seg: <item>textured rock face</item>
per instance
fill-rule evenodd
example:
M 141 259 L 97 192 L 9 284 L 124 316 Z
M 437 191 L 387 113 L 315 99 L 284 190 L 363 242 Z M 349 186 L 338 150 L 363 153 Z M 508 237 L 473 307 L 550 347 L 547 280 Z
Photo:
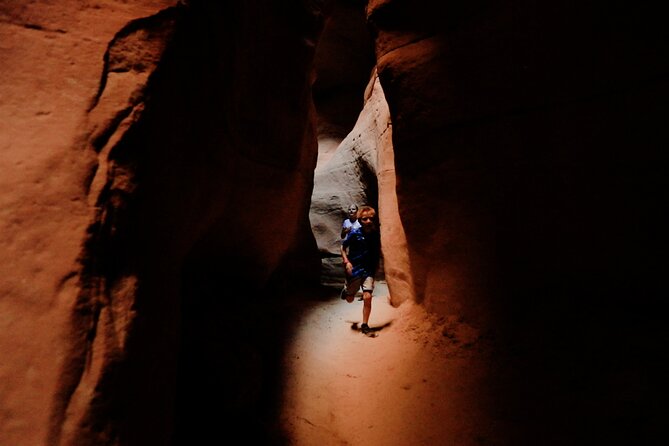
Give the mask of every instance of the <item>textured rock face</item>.
M 0 6 L 0 181 L 0 200 L 2 211 L 0 218 L 0 251 L 3 259 L 0 263 L 0 332 L 0 407 L 0 444 L 54 444 L 47 441 L 52 418 L 55 391 L 62 381 L 62 369 L 67 368 L 69 319 L 77 293 L 77 261 L 90 217 L 85 186 L 95 160 L 94 154 L 82 148 L 81 123 L 98 88 L 106 45 L 123 26 L 134 19 L 154 14 L 171 3 L 163 1 L 97 2 L 97 6 L 86 2 L 2 2 Z
M 326 285 L 341 286 L 343 278 L 340 250 L 341 243 L 340 232 L 342 222 L 346 217 L 345 210 L 351 203 L 371 205 L 377 209 L 381 230 L 383 253 L 382 267 L 377 278 L 386 277 L 391 293 L 393 304 L 397 305 L 408 299 L 413 300 L 413 289 L 404 231 L 398 214 L 395 190 L 395 171 L 392 141 L 392 130 L 388 108 L 378 77 L 374 73 L 365 94 L 365 104 L 353 129 L 339 145 L 333 155 L 325 162 L 319 164 L 315 173 L 310 215 L 312 229 L 322 257 L 323 267 L 320 280 Z
M 321 283 L 340 287 L 343 280 L 339 253 L 341 224 L 346 215 L 345 209 L 352 203 L 378 205 L 376 129 L 374 109 L 378 109 L 381 98 L 374 96 L 372 105 L 365 103 L 370 99 L 365 93 L 375 61 L 372 38 L 366 27 L 364 3 L 356 0 L 333 1 L 315 56 L 315 77 L 313 93 L 318 125 L 318 156 L 313 193 L 311 198 L 310 221 L 322 260 Z
M 0 444 L 201 444 L 224 433 L 242 433 L 250 444 L 269 444 L 262 416 L 269 417 L 281 377 L 276 373 L 286 321 L 272 307 L 277 291 L 296 277 L 309 279 L 319 260 L 308 218 L 316 162 L 317 132 L 338 149 L 315 175 L 326 186 L 313 192 L 328 213 L 358 199 L 379 205 L 387 278 L 395 299 L 414 299 L 448 321 L 448 336 L 467 338 L 473 363 L 489 363 L 476 386 L 462 390 L 459 409 L 497 432 L 497 438 L 447 438 L 444 443 L 547 444 L 649 444 L 661 405 L 655 397 L 655 355 L 664 348 L 655 297 L 665 289 L 661 227 L 667 187 L 659 156 L 666 147 L 667 31 L 658 12 L 593 2 L 539 6 L 531 2 L 447 2 L 448 14 L 437 14 L 437 1 L 370 0 L 366 11 L 375 36 L 378 76 L 389 107 L 387 113 L 376 82 L 370 87 L 365 109 L 357 121 L 348 114 L 355 101 L 329 102 L 318 94 L 319 117 L 311 104 L 312 61 L 328 2 L 102 1 L 93 2 L 37 0 L 26 4 L 0 0 L 0 323 Z M 322 252 L 333 253 L 332 214 L 314 222 Z M 495 402 L 479 413 L 470 414 L 471 401 Z M 331 92 L 332 80 L 321 76 L 314 90 Z
M 328 283 L 341 283 L 342 276 L 340 252 L 341 240 L 340 235 L 341 225 L 346 215 L 346 210 L 352 202 L 359 206 L 368 205 L 378 208 L 378 184 L 377 177 L 378 127 L 385 125 L 388 117 L 379 112 L 379 108 L 386 108 L 382 93 L 368 98 L 356 124 L 347 137 L 343 139 L 329 159 L 318 166 L 315 172 L 315 185 L 311 200 L 311 209 L 310 216 L 312 228 L 320 251 L 324 261 L 323 282 Z M 376 121 L 381 120 L 381 124 Z
M 308 270 L 312 251 L 315 269 L 318 259 L 309 229 L 308 206 L 317 151 L 310 91 L 310 67 L 322 22 L 319 2 L 287 4 L 280 15 L 265 2 L 221 5 L 215 2 L 193 1 L 188 3 L 136 1 L 132 2 L 58 3 L 43 1 L 24 6 L 0 3 L 2 42 L 2 91 L 2 202 L 3 257 L 15 259 L 9 264 L 3 262 L 1 351 L 13 360 L 2 364 L 1 444 L 154 444 L 211 438 L 212 430 L 193 427 L 200 422 L 218 430 L 222 424 L 207 419 L 209 399 L 223 409 L 216 413 L 233 429 L 250 431 L 253 442 L 263 435 L 254 416 L 270 385 L 275 344 L 259 338 L 249 316 L 266 283 L 281 284 L 277 271 L 288 277 Z M 263 311 L 253 310 L 253 322 L 276 332 L 281 318 L 264 321 Z M 218 341 L 227 336 L 244 340 L 226 345 Z M 277 82 L 266 82 L 268 73 L 275 73 Z M 297 252 L 304 254 L 287 263 L 286 259 Z
M 313 87 L 313 97 L 318 116 L 318 165 L 324 165 L 355 124 L 363 106 L 364 92 L 375 64 L 374 43 L 367 27 L 363 0 L 338 0 L 331 3 L 325 27 L 319 40 L 314 62 L 315 76 Z
M 662 256 L 652 240 L 661 238 L 658 225 L 660 203 L 666 201 L 666 182 L 656 164 L 667 141 L 662 115 L 666 115 L 668 51 L 658 43 L 667 40 L 666 30 L 656 18 L 657 11 L 588 2 L 573 7 L 566 5 L 537 6 L 528 2 L 446 2 L 446 15 L 435 15 L 436 2 L 389 1 L 369 1 L 369 19 L 376 29 L 378 71 L 392 116 L 399 212 L 406 231 L 417 299 L 429 309 L 470 327 L 484 345 L 490 340 L 496 365 L 480 388 L 504 403 L 490 411 L 510 437 L 500 436 L 498 442 L 566 444 L 576 438 L 620 444 L 633 441 L 638 432 L 647 439 L 657 427 L 651 415 L 658 403 L 652 395 L 652 350 L 657 346 L 655 309 L 661 284 L 654 265 Z M 557 416 L 561 418 L 559 432 L 552 431 Z M 522 426 L 512 420 L 524 413 Z M 634 346 L 655 345 L 644 352 Z

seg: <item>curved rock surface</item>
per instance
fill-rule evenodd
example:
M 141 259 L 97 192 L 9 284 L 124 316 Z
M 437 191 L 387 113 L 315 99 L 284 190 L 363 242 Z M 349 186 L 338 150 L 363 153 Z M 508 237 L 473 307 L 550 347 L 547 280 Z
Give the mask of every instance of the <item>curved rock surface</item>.
M 281 436 L 273 422 L 281 390 L 281 353 L 293 329 L 281 302 L 298 286 L 318 286 L 322 257 L 334 254 L 342 207 L 355 200 L 377 205 L 381 216 L 386 276 L 394 304 L 413 299 L 456 332 L 466 333 L 478 374 L 457 404 L 466 413 L 469 401 L 495 401 L 476 414 L 500 444 L 649 444 L 660 431 L 657 357 L 664 347 L 658 297 L 666 295 L 662 216 L 668 188 L 661 158 L 667 146 L 667 29 L 655 7 L 595 3 L 537 5 L 533 2 L 331 1 L 245 2 L 130 0 L 4 2 L 0 0 L 0 354 L 0 445 L 125 445 L 201 443 L 222 432 L 244 434 L 250 444 L 269 444 Z M 364 41 L 350 45 L 348 59 L 355 68 L 340 86 L 343 65 L 335 59 L 347 37 L 363 38 L 367 29 L 374 44 L 373 57 Z M 457 431 L 444 444 L 477 444 L 476 436 Z M 348 34 L 341 18 L 364 8 L 367 22 L 355 18 Z M 320 40 L 328 26 L 340 40 Z M 318 55 L 318 44 L 331 48 Z

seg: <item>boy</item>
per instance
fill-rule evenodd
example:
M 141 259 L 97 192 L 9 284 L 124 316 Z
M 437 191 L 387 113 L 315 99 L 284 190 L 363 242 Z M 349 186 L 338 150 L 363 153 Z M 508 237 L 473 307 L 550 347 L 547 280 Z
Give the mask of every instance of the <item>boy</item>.
M 380 257 L 380 237 L 376 220 L 376 210 L 369 206 L 363 206 L 358 210 L 357 219 L 362 227 L 351 230 L 342 242 L 341 252 L 346 274 L 345 285 L 341 292 L 340 297 L 351 303 L 357 291 L 362 287 L 363 295 L 363 316 L 361 330 L 365 335 L 371 331 L 368 323 L 371 312 L 371 302 L 374 285 L 374 277 L 378 268 Z

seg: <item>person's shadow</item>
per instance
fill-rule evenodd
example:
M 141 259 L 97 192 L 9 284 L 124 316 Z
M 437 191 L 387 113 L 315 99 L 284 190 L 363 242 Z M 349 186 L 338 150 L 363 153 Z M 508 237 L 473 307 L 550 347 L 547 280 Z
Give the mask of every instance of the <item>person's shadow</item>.
M 392 324 L 392 321 L 389 321 L 383 324 L 374 326 L 369 325 L 370 331 L 364 335 L 370 337 L 374 337 L 378 336 L 378 332 L 388 327 Z M 361 331 L 360 327 L 358 322 L 351 322 L 351 330 L 357 331 Z

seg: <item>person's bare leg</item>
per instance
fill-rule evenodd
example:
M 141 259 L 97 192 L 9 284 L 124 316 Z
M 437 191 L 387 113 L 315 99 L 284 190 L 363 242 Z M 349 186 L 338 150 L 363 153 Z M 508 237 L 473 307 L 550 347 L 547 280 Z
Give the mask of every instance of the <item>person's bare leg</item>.
M 364 291 L 363 294 L 363 324 L 368 324 L 368 321 L 371 313 L 372 303 L 372 293 L 368 291 Z

